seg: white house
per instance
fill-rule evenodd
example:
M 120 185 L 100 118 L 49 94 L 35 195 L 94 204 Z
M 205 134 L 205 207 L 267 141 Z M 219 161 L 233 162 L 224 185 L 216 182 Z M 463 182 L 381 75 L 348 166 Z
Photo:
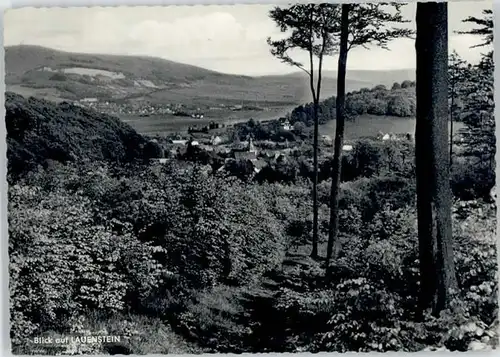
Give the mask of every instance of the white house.
M 157 162 L 161 164 L 165 164 L 170 160 L 167 158 L 156 158 L 151 160 L 154 162 Z
M 94 103 L 98 101 L 98 99 L 96 98 L 84 98 L 80 100 L 81 102 L 90 103 Z
M 292 127 L 288 119 L 283 123 L 283 125 L 282 126 L 284 130 L 288 130 L 287 131 L 292 129 Z
M 222 141 L 223 140 L 219 137 L 221 136 L 213 136 L 211 139 L 211 144 L 214 145 L 219 145 Z
M 186 145 L 187 141 L 188 140 L 172 140 L 172 144 L 179 145 Z

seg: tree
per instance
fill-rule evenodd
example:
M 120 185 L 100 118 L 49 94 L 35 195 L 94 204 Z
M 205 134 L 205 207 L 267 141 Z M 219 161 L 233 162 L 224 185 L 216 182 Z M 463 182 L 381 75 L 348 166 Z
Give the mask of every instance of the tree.
M 340 38 L 340 51 L 338 63 L 337 92 L 336 119 L 336 128 L 332 175 L 332 182 L 330 202 L 330 227 L 328 241 L 326 262 L 327 266 L 333 254 L 335 259 L 340 251 L 340 243 L 337 237 L 339 222 L 339 204 L 338 200 L 341 170 L 341 161 L 340 157 L 343 144 L 344 130 L 346 117 L 345 102 L 345 82 L 348 51 L 357 46 L 367 47 L 372 43 L 388 50 L 387 45 L 392 39 L 411 35 L 412 31 L 407 29 L 387 27 L 387 23 L 406 23 L 400 12 L 401 4 L 386 5 L 382 4 L 344 4 L 342 8 Z M 396 11 L 388 11 L 388 7 Z
M 461 59 L 457 52 L 453 50 L 453 52 L 449 58 L 449 67 L 448 71 L 449 79 L 449 83 L 450 89 L 448 95 L 449 95 L 450 103 L 449 118 L 450 116 L 450 130 L 449 149 L 450 169 L 452 168 L 453 158 L 453 141 L 454 133 L 453 126 L 459 108 L 456 104 L 456 100 L 458 96 L 459 92 L 459 87 L 460 83 L 464 80 L 464 76 L 466 71 L 465 65 L 465 61 Z
M 302 134 L 305 129 L 305 124 L 303 122 L 299 121 L 298 121 L 294 124 L 293 129 L 298 134 Z
M 473 23 L 479 26 L 478 28 L 475 28 L 468 31 L 464 31 L 458 32 L 461 34 L 468 34 L 479 35 L 484 37 L 484 43 L 479 44 L 472 47 L 480 47 L 490 45 L 493 43 L 493 35 L 494 31 L 493 18 L 493 14 L 491 9 L 484 9 L 483 12 L 484 17 L 482 18 L 473 17 L 471 16 L 462 21 L 464 22 Z
M 401 83 L 401 88 L 409 88 L 413 86 L 413 85 L 412 81 L 408 80 L 406 80 Z
M 397 82 L 394 82 L 392 87 L 392 91 L 393 90 L 401 89 L 401 84 Z
M 298 4 L 285 9 L 277 7 L 270 12 L 270 17 L 279 27 L 282 33 L 291 31 L 290 35 L 285 39 L 274 41 L 268 38 L 268 43 L 271 48 L 272 55 L 278 58 L 284 63 L 297 67 L 306 73 L 309 78 L 310 90 L 313 98 L 314 120 L 313 159 L 314 170 L 313 183 L 313 216 L 312 257 L 316 259 L 318 252 L 317 248 L 318 240 L 318 199 L 317 195 L 318 175 L 318 143 L 319 121 L 318 116 L 322 79 L 322 70 L 324 57 L 332 54 L 336 44 L 334 35 L 337 31 L 339 6 L 335 4 Z M 304 50 L 308 54 L 309 64 L 305 65 L 293 59 L 288 52 L 294 49 Z M 316 77 L 314 59 L 318 60 Z
M 468 68 L 467 72 L 468 78 L 460 89 L 460 95 L 464 103 L 463 108 L 463 120 L 465 127 L 461 132 L 463 140 L 462 145 L 466 146 L 466 155 L 472 158 L 476 158 L 475 169 L 481 171 L 485 170 L 486 176 L 479 180 L 485 186 L 489 186 L 495 183 L 495 173 L 494 162 L 496 146 L 494 111 L 494 70 L 493 51 L 491 50 L 483 55 L 479 64 Z M 472 47 L 491 46 L 493 39 L 493 16 L 491 10 L 483 10 L 484 18 L 467 17 L 464 22 L 474 23 L 480 27 L 459 33 L 465 34 L 471 34 L 483 36 L 483 42 Z
M 334 155 L 332 169 L 332 182 L 331 191 L 330 214 L 330 226 L 328 243 L 327 248 L 327 263 L 333 252 L 333 244 L 336 243 L 335 250 L 337 253 L 340 248 L 339 242 L 336 238 L 339 224 L 338 209 L 338 200 L 341 166 L 341 162 L 340 157 L 343 144 L 343 138 L 345 123 L 345 86 L 346 70 L 348 47 L 349 25 L 349 13 L 351 6 L 350 4 L 342 4 L 340 44 L 340 51 L 338 63 L 337 92 L 337 97 L 336 112 L 337 122 L 334 147 Z
M 451 209 L 451 192 L 449 180 L 447 120 L 448 114 L 448 22 L 447 3 L 429 3 L 417 3 L 416 26 L 417 30 L 416 43 L 417 111 L 416 138 L 417 205 L 420 276 L 420 305 L 423 310 L 431 306 L 436 314 L 449 307 L 453 296 L 457 289 L 453 255 Z

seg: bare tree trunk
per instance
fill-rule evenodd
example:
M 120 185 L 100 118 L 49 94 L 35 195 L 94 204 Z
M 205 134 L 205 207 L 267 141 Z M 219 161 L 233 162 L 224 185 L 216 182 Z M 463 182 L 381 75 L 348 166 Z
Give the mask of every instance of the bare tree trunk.
M 316 91 L 314 84 L 314 68 L 312 46 L 312 42 L 310 43 L 311 47 L 309 51 L 310 77 L 309 75 L 310 83 L 310 88 L 313 99 L 313 113 L 314 127 L 313 150 L 313 194 L 312 192 L 313 200 L 313 224 L 312 245 L 311 258 L 316 259 L 318 255 L 318 201 L 317 196 L 318 174 L 318 117 L 319 95 Z M 312 38 L 312 28 L 310 35 Z
M 416 87 L 417 99 L 416 150 L 417 192 L 418 227 L 420 268 L 420 285 L 421 289 L 420 304 L 422 309 L 432 307 L 435 314 L 449 306 L 452 298 L 457 289 L 452 246 L 451 195 L 449 180 L 448 123 L 448 42 L 447 19 L 447 3 L 443 2 L 438 3 L 434 2 L 424 3 L 419 2 L 417 6 L 416 22 L 417 26 L 416 51 L 417 55 Z
M 327 250 L 326 263 L 327 267 L 331 258 L 336 259 L 341 247 L 338 237 L 339 215 L 339 209 L 338 200 L 341 175 L 341 155 L 343 143 L 345 123 L 345 86 L 348 44 L 349 12 L 351 4 L 342 4 L 341 25 L 340 51 L 338 63 L 337 93 L 336 104 L 336 130 L 334 148 L 334 153 L 332 169 L 332 178 L 330 202 L 330 226 Z
M 313 151 L 313 168 L 314 172 L 313 179 L 313 225 L 312 248 L 311 257 L 315 260 L 318 256 L 318 199 L 317 195 L 318 177 L 318 148 L 319 122 L 318 117 L 319 97 L 314 100 L 314 128 Z

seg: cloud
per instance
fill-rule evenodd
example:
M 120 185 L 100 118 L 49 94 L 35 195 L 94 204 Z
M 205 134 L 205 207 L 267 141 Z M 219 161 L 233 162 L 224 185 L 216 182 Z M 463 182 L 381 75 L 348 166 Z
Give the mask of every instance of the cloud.
M 158 7 L 126 7 L 110 8 L 98 7 L 76 8 L 25 8 L 6 11 L 5 19 L 5 45 L 35 44 L 67 51 L 80 52 L 155 56 L 226 72 L 246 74 L 266 74 L 296 70 L 281 63 L 270 54 L 265 38 L 280 36 L 279 31 L 267 15 L 272 6 L 257 5 L 235 6 L 180 6 Z M 370 50 L 356 49 L 350 52 L 348 66 L 352 69 L 386 69 L 415 67 L 415 56 L 414 41 L 399 38 L 390 44 L 391 52 L 376 47 Z M 481 39 L 470 35 L 455 35 L 450 29 L 450 46 L 469 61 L 477 61 L 482 49 L 470 49 L 471 45 L 478 44 Z M 324 62 L 327 69 L 336 69 L 336 57 L 331 57 Z M 463 18 L 459 6 L 455 4 L 454 15 Z M 414 9 L 408 5 L 408 19 L 413 16 Z M 468 16 L 471 8 L 470 4 L 464 3 Z M 305 55 L 298 55 L 298 60 L 305 60 Z

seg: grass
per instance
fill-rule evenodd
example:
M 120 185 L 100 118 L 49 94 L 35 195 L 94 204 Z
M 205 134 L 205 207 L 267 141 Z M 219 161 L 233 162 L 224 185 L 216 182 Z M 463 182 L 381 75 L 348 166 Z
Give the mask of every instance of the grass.
M 378 132 L 399 134 L 404 133 L 415 133 L 415 129 L 416 119 L 412 118 L 405 118 L 385 116 L 363 115 L 357 118 L 353 121 L 346 122 L 345 133 L 345 139 L 355 139 L 365 137 L 375 136 L 380 133 Z M 333 138 L 335 134 L 336 122 L 333 120 L 320 126 L 320 135 L 328 135 Z M 463 127 L 463 123 L 455 123 L 454 128 L 454 132 L 457 133 L 459 129 Z
M 142 117 L 135 115 L 120 115 L 120 119 L 127 123 L 140 133 L 147 135 L 159 135 L 182 131 L 187 131 L 188 127 L 196 125 L 199 127 L 208 125 L 212 121 L 222 124 L 232 124 L 240 122 L 245 122 L 252 118 L 259 120 L 276 119 L 291 111 L 294 107 L 285 106 L 281 107 L 271 107 L 264 111 L 250 110 L 233 111 L 229 110 L 213 110 L 205 111 L 205 116 L 202 120 L 188 117 L 182 117 L 171 115 L 153 115 L 146 117 Z
M 170 115 L 155 115 L 147 117 L 141 117 L 133 115 L 123 115 L 119 117 L 140 133 L 146 135 L 164 135 L 175 132 L 187 131 L 188 127 L 196 125 L 201 126 L 207 125 L 212 121 L 225 124 L 231 124 L 248 121 L 251 117 L 257 120 L 277 119 L 294 109 L 286 106 L 270 108 L 266 111 L 260 111 L 244 110 L 240 111 L 220 110 L 216 110 L 205 112 L 205 118 L 201 119 L 196 119 L 188 117 L 181 117 Z M 345 135 L 346 139 L 357 139 L 363 137 L 377 136 L 379 132 L 388 133 L 414 133 L 416 120 L 413 118 L 405 118 L 384 116 L 364 115 L 359 117 L 354 121 L 350 121 L 346 123 Z M 320 134 L 334 137 L 336 122 L 333 120 L 320 126 Z M 455 123 L 454 128 L 455 134 L 464 125 L 461 123 Z

